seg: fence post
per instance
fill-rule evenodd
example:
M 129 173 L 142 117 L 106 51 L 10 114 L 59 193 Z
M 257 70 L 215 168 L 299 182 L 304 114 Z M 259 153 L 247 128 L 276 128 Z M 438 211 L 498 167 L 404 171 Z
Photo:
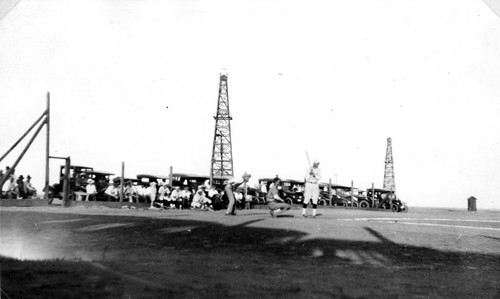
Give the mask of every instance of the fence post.
M 70 183 L 69 181 L 71 160 L 68 156 L 65 160 L 65 170 L 63 182 L 63 193 L 62 206 L 66 208 L 69 204 Z
M 121 170 L 120 187 L 120 197 L 119 201 L 122 202 L 123 202 L 124 185 L 124 170 L 125 166 L 123 161 L 122 164 Z

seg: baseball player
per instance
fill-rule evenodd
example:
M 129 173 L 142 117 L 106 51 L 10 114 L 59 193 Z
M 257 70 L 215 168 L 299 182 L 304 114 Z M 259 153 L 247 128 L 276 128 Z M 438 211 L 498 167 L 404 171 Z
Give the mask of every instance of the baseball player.
M 312 217 L 315 218 L 317 213 L 317 206 L 319 195 L 319 181 L 321 178 L 321 172 L 318 166 L 321 163 L 317 160 L 313 160 L 313 166 L 308 168 L 305 174 L 305 182 L 304 199 L 302 212 L 302 216 L 306 218 L 306 213 L 308 204 L 312 199 L 313 212 Z
M 236 179 L 234 178 L 230 179 L 224 188 L 225 194 L 227 195 L 229 202 L 225 215 L 236 215 L 235 210 L 235 196 L 233 192 L 235 192 L 240 185 L 244 184 L 244 188 L 246 188 L 246 184 L 247 184 L 251 176 L 251 175 L 245 172 L 242 176 L 242 178 L 240 179 Z
M 274 217 L 279 213 L 289 210 L 291 207 L 289 204 L 285 203 L 283 199 L 279 196 L 278 187 L 281 181 L 278 177 L 277 177 L 273 179 L 273 184 L 270 185 L 269 190 L 267 194 L 267 198 L 268 204 L 270 211 L 271 216 Z

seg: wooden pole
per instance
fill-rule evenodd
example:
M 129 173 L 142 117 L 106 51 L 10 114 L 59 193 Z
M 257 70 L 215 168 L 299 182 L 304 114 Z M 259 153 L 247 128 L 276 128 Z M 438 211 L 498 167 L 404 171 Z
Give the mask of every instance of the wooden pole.
M 46 111 L 47 115 L 45 120 L 46 128 L 46 152 L 45 171 L 45 190 L 44 199 L 48 201 L 49 189 L 49 166 L 50 144 L 50 92 L 47 92 L 47 109 Z
M 353 184 L 353 180 L 351 180 L 351 188 L 350 193 L 352 205 L 352 207 L 354 207 L 353 192 L 353 187 L 354 189 Z
M 332 205 L 332 190 L 331 186 L 332 182 L 331 183 L 331 178 L 329 178 L 329 182 L 328 189 L 329 195 L 330 205 Z
M 172 190 L 173 184 L 173 168 L 174 167 L 170 166 L 169 179 L 170 190 Z
M 120 202 L 123 202 L 124 186 L 124 179 L 125 165 L 123 161 L 122 163 L 121 172 L 120 185 L 121 183 L 120 192 Z
M 0 161 L 2 161 L 24 138 L 40 121 L 46 114 L 47 112 L 46 110 L 35 122 L 16 142 L 1 158 L 0 156 Z
M 374 188 L 374 183 L 372 183 L 372 190 L 371 194 L 372 198 L 372 205 L 375 209 L 375 203 Z
M 65 160 L 65 169 L 63 183 L 63 193 L 62 206 L 66 208 L 69 204 L 70 182 L 70 170 L 71 160 L 68 156 Z
M 4 186 L 2 185 L 8 180 L 10 176 L 15 170 L 15 169 L 20 161 L 23 157 L 33 142 L 43 127 L 44 124 L 42 123 L 35 132 L 24 149 L 23 150 L 20 155 L 4 176 L 1 181 L 0 184 L 0 188 Z

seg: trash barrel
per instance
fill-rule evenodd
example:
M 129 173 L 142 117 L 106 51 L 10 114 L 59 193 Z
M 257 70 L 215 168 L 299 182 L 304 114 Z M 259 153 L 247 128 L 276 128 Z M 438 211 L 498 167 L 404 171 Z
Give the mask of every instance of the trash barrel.
M 468 211 L 477 211 L 476 208 L 476 201 L 477 199 L 473 196 L 472 196 L 468 198 Z

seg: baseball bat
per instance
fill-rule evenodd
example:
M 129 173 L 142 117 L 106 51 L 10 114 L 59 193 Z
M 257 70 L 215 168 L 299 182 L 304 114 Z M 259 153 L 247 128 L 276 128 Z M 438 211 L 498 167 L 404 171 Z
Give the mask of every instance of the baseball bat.
M 310 168 L 311 166 L 311 164 L 309 156 L 307 151 L 306 149 L 306 154 L 309 165 Z

